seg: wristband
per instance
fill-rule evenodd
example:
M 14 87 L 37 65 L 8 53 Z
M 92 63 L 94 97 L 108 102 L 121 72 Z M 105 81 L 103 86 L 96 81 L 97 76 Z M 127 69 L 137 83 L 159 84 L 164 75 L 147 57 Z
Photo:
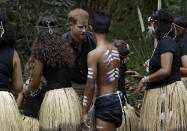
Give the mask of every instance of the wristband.
M 145 76 L 140 80 L 144 83 L 150 82 L 149 81 L 149 76 Z

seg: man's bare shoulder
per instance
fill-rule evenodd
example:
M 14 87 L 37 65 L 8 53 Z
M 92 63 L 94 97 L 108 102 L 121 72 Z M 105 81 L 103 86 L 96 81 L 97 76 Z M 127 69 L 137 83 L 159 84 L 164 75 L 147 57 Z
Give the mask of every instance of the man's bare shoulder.
M 89 52 L 88 54 L 88 58 L 90 58 L 95 59 L 100 57 L 103 53 L 103 51 L 98 48 L 95 48 L 95 49 Z

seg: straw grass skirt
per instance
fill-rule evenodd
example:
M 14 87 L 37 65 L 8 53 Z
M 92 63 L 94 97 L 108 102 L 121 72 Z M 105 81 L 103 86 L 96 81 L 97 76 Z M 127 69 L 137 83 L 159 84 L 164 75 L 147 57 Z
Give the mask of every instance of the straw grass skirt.
M 23 127 L 24 131 L 39 131 L 39 123 L 38 119 L 31 117 L 27 116 L 23 116 Z
M 14 97 L 11 93 L 4 91 L 0 91 L 0 131 L 23 131 L 21 118 L 21 114 L 20 114 Z
M 186 122 L 187 116 L 187 96 L 184 85 L 182 81 L 178 81 L 169 85 L 158 88 L 146 90 L 140 116 L 140 120 L 139 127 L 140 131 L 186 131 L 187 129 L 187 120 Z
M 122 117 L 124 117 L 121 125 L 118 129 L 117 127 L 117 131 L 138 131 L 138 118 L 135 112 L 133 107 L 128 104 L 125 104 L 127 105 L 123 107 L 124 112 L 124 116 Z
M 122 123 L 120 127 L 116 129 L 118 130 L 116 131 L 138 131 L 138 118 L 133 108 L 133 107 L 128 104 L 127 105 L 123 107 L 124 112 L 125 112 L 124 114 Z M 90 120 L 89 119 L 90 126 L 90 130 L 88 131 L 96 131 L 95 114 L 94 106 L 93 105 L 89 112 Z
M 185 87 L 187 91 L 187 77 L 184 77 L 180 79 L 183 81 L 183 82 L 185 86 Z
M 39 127 L 40 131 L 80 131 L 80 125 L 81 117 L 82 113 L 80 104 L 79 99 L 73 88 L 64 88 L 60 89 L 57 89 L 46 92 L 43 102 L 41 106 L 40 112 L 39 123 Z

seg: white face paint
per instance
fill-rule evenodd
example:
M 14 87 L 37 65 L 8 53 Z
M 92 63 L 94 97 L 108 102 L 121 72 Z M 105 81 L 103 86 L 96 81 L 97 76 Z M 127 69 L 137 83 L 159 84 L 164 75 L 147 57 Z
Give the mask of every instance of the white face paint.
M 94 75 L 93 70 L 92 68 L 88 68 L 88 73 L 87 78 L 92 79 L 93 79 L 93 73 Z
M 152 25 L 148 26 L 148 34 L 153 37 L 155 32 L 154 24 L 150 24 Z
M 87 96 L 84 96 L 83 99 L 83 106 L 87 106 L 87 101 L 88 103 Z

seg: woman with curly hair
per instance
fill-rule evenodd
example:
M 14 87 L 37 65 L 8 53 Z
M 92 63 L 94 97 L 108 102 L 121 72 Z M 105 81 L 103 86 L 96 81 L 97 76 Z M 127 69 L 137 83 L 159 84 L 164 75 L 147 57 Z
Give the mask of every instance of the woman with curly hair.
M 39 122 L 39 130 L 44 131 L 48 130 L 59 131 L 79 131 L 80 129 L 81 106 L 80 106 L 78 97 L 77 95 L 71 86 L 71 72 L 70 67 L 74 61 L 73 51 L 62 37 L 58 30 L 56 26 L 57 20 L 53 15 L 44 15 L 39 18 L 37 26 L 38 30 L 37 38 L 34 47 L 33 51 L 34 61 L 34 69 L 32 77 L 32 80 L 29 85 L 24 92 L 25 95 L 29 92 L 34 93 L 39 86 L 42 74 L 45 77 L 47 84 L 46 86 L 47 90 L 43 101 L 40 109 Z
M 14 47 L 15 43 L 15 34 L 8 22 L 8 19 L 5 13 L 0 12 L 0 130 L 5 131 L 13 131 L 11 130 L 18 131 L 22 131 L 21 115 L 20 114 L 13 95 L 12 95 L 11 91 L 17 92 L 17 93 L 21 92 L 23 85 L 22 75 L 20 59 L 18 54 Z M 10 79 L 12 79 L 12 83 L 11 84 Z
M 144 76 L 132 71 L 126 72 L 132 75 L 137 76 L 141 79 L 138 86 L 136 90 L 137 96 L 141 90 L 144 86 L 145 83 L 147 83 L 146 89 L 142 106 L 140 117 L 140 130 L 143 131 L 183 131 L 187 130 L 187 111 L 186 113 L 187 105 L 187 98 L 186 94 L 185 87 L 182 81 L 180 81 L 180 50 L 178 45 L 173 38 L 176 38 L 175 31 L 173 23 L 173 18 L 170 13 L 162 9 L 155 12 L 149 17 L 149 29 L 152 34 L 156 37 L 158 41 L 158 45 L 154 51 L 149 63 L 149 76 Z

